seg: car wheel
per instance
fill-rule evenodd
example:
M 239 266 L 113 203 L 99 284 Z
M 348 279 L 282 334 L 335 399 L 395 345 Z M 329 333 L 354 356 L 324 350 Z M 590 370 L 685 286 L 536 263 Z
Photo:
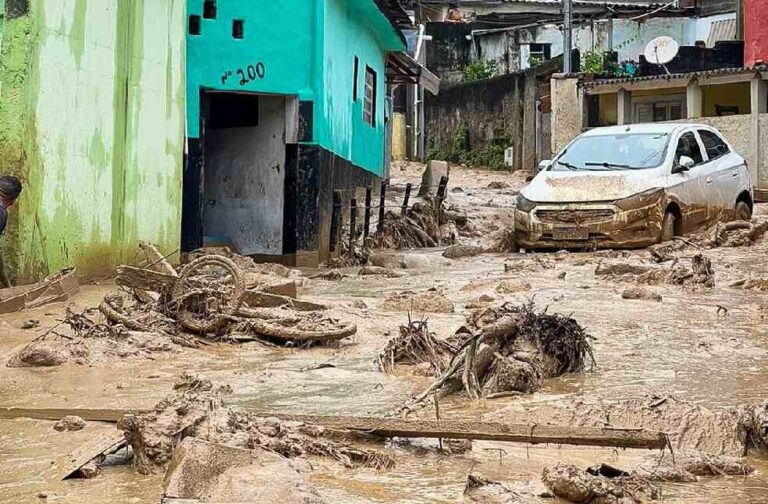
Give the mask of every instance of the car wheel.
M 742 221 L 750 221 L 752 216 L 752 211 L 750 207 L 747 203 L 743 201 L 739 201 L 736 205 L 735 210 L 735 219 Z
M 666 242 L 672 240 L 676 235 L 675 231 L 677 223 L 677 217 L 674 213 L 670 212 L 666 212 L 662 223 L 661 238 L 661 242 Z

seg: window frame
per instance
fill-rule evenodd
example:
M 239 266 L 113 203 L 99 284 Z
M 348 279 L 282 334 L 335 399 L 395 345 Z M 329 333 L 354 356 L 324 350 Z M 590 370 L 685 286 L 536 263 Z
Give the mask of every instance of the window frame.
M 353 102 L 357 102 L 359 98 L 359 68 L 360 64 L 359 57 L 355 54 L 353 64 Z
M 687 129 L 680 133 L 674 146 L 673 163 L 673 170 L 678 161 L 677 150 L 680 143 L 683 137 L 688 134 L 692 135 L 697 147 L 698 147 L 701 160 L 700 162 L 696 163 L 696 160 L 692 158 L 694 162 L 693 168 L 700 166 L 708 162 L 708 159 L 705 157 L 706 151 L 703 147 L 702 143 L 695 129 Z
M 366 65 L 364 85 L 363 102 L 363 122 L 375 128 L 376 126 L 376 116 L 378 85 L 378 74 L 374 69 L 367 65 Z M 369 85 L 368 77 L 372 75 L 372 84 Z M 370 92 L 370 99 L 369 96 L 369 90 Z
M 722 136 L 716 132 L 708 129 L 698 128 L 697 132 L 702 144 L 707 155 L 707 161 L 712 161 L 720 158 L 730 153 L 731 152 L 730 148 L 728 144 Z M 718 154 L 717 156 L 711 157 L 708 149 L 705 142 L 703 133 L 707 133 L 714 136 L 726 149 L 725 151 Z

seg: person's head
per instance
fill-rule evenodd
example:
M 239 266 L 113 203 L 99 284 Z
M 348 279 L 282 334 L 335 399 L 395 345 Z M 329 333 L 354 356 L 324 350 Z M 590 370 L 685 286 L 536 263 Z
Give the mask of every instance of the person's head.
M 13 205 L 21 193 L 22 191 L 22 185 L 19 179 L 13 176 L 4 176 L 0 178 L 0 202 L 2 202 L 3 206 L 7 208 Z

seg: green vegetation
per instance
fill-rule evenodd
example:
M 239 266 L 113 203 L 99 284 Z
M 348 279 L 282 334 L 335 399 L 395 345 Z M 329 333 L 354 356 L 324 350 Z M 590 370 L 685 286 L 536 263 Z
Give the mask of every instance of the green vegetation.
M 604 69 L 604 58 L 602 53 L 598 51 L 594 50 L 589 50 L 584 53 L 583 60 L 583 66 L 582 71 L 586 73 L 593 74 L 599 74 L 603 73 Z
M 465 67 L 462 71 L 466 82 L 472 82 L 490 79 L 497 74 L 498 66 L 498 62 L 494 60 L 478 60 Z
M 471 150 L 469 129 L 468 125 L 463 124 L 457 129 L 451 149 L 439 149 L 432 145 L 429 146 L 427 152 L 427 158 L 448 161 L 454 163 L 477 167 L 486 167 L 492 170 L 503 170 L 508 169 L 504 163 L 504 153 L 506 148 L 511 144 L 511 140 L 506 137 L 498 138 L 494 139 L 491 143 L 481 148 Z

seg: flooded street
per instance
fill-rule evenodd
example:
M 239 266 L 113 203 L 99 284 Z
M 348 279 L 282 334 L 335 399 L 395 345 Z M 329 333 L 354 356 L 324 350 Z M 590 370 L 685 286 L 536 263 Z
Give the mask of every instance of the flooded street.
M 331 316 L 357 325 L 357 334 L 332 347 L 280 348 L 255 342 L 175 349 L 145 357 L 116 357 L 84 365 L 70 362 L 51 368 L 13 368 L 4 366 L 24 346 L 56 325 L 66 306 L 77 312 L 96 305 L 114 284 L 84 285 L 75 300 L 0 317 L 0 408 L 90 408 L 136 410 L 149 409 L 169 393 L 178 376 L 189 369 L 217 383 L 233 388 L 225 403 L 255 412 L 364 416 L 390 414 L 433 381 L 403 368 L 393 375 L 379 372 L 375 359 L 408 319 L 425 319 L 438 338 L 446 339 L 464 325 L 467 306 L 482 301 L 494 305 L 533 302 L 537 309 L 572 317 L 590 333 L 596 365 L 587 371 L 544 380 L 542 390 L 529 394 L 474 401 L 459 393 L 444 398 L 439 402 L 441 420 L 547 423 L 537 408 L 567 408 L 574 403 L 611 403 L 648 397 L 675 396 L 714 411 L 768 399 L 768 292 L 728 287 L 739 279 L 768 277 L 768 239 L 749 247 L 688 248 L 680 259 L 701 252 L 712 261 L 716 287 L 665 284 L 645 286 L 663 300 L 623 299 L 622 292 L 633 283 L 594 273 L 600 263 L 653 264 L 648 250 L 621 252 L 486 253 L 453 260 L 443 257 L 444 248 L 381 252 L 378 257 L 387 264 L 405 264 L 400 277 L 358 276 L 359 267 L 339 268 L 341 280 L 310 279 L 299 288 L 300 299 L 327 305 Z M 470 452 L 452 455 L 439 450 L 437 440 L 389 440 L 384 450 L 397 460 L 392 469 L 346 468 L 330 459 L 312 457 L 308 479 L 328 501 L 341 504 L 389 502 L 407 504 L 461 502 L 468 474 L 478 475 L 536 495 L 547 491 L 540 477 L 545 466 L 564 461 L 583 468 L 603 463 L 630 468 L 650 455 L 648 451 L 474 441 Z M 0 502 L 86 502 L 155 504 L 162 496 L 162 474 L 141 476 L 127 466 L 106 467 L 95 479 L 55 481 L 51 468 L 95 435 L 116 429 L 113 424 L 90 422 L 82 432 L 56 432 L 52 420 L 0 419 Z M 510 226 L 516 191 L 525 183 L 521 176 L 456 168 L 451 174 L 447 205 L 466 213 L 477 230 L 475 237 L 461 237 L 460 242 L 492 248 Z M 768 458 L 754 454 L 746 461 L 757 469 L 750 476 L 701 477 L 697 483 L 662 483 L 664 502 L 768 503 Z M 386 298 L 406 291 L 423 292 L 434 289 L 453 305 L 452 313 L 428 313 L 386 310 Z M 418 183 L 421 173 L 418 166 L 394 167 L 390 198 L 399 202 L 405 182 Z M 412 413 L 415 418 L 435 418 L 433 405 Z M 23 330 L 21 325 L 29 319 L 40 320 L 39 328 Z M 768 207 L 757 206 L 756 219 L 767 219 Z M 303 270 L 304 278 L 318 274 L 318 270 Z

